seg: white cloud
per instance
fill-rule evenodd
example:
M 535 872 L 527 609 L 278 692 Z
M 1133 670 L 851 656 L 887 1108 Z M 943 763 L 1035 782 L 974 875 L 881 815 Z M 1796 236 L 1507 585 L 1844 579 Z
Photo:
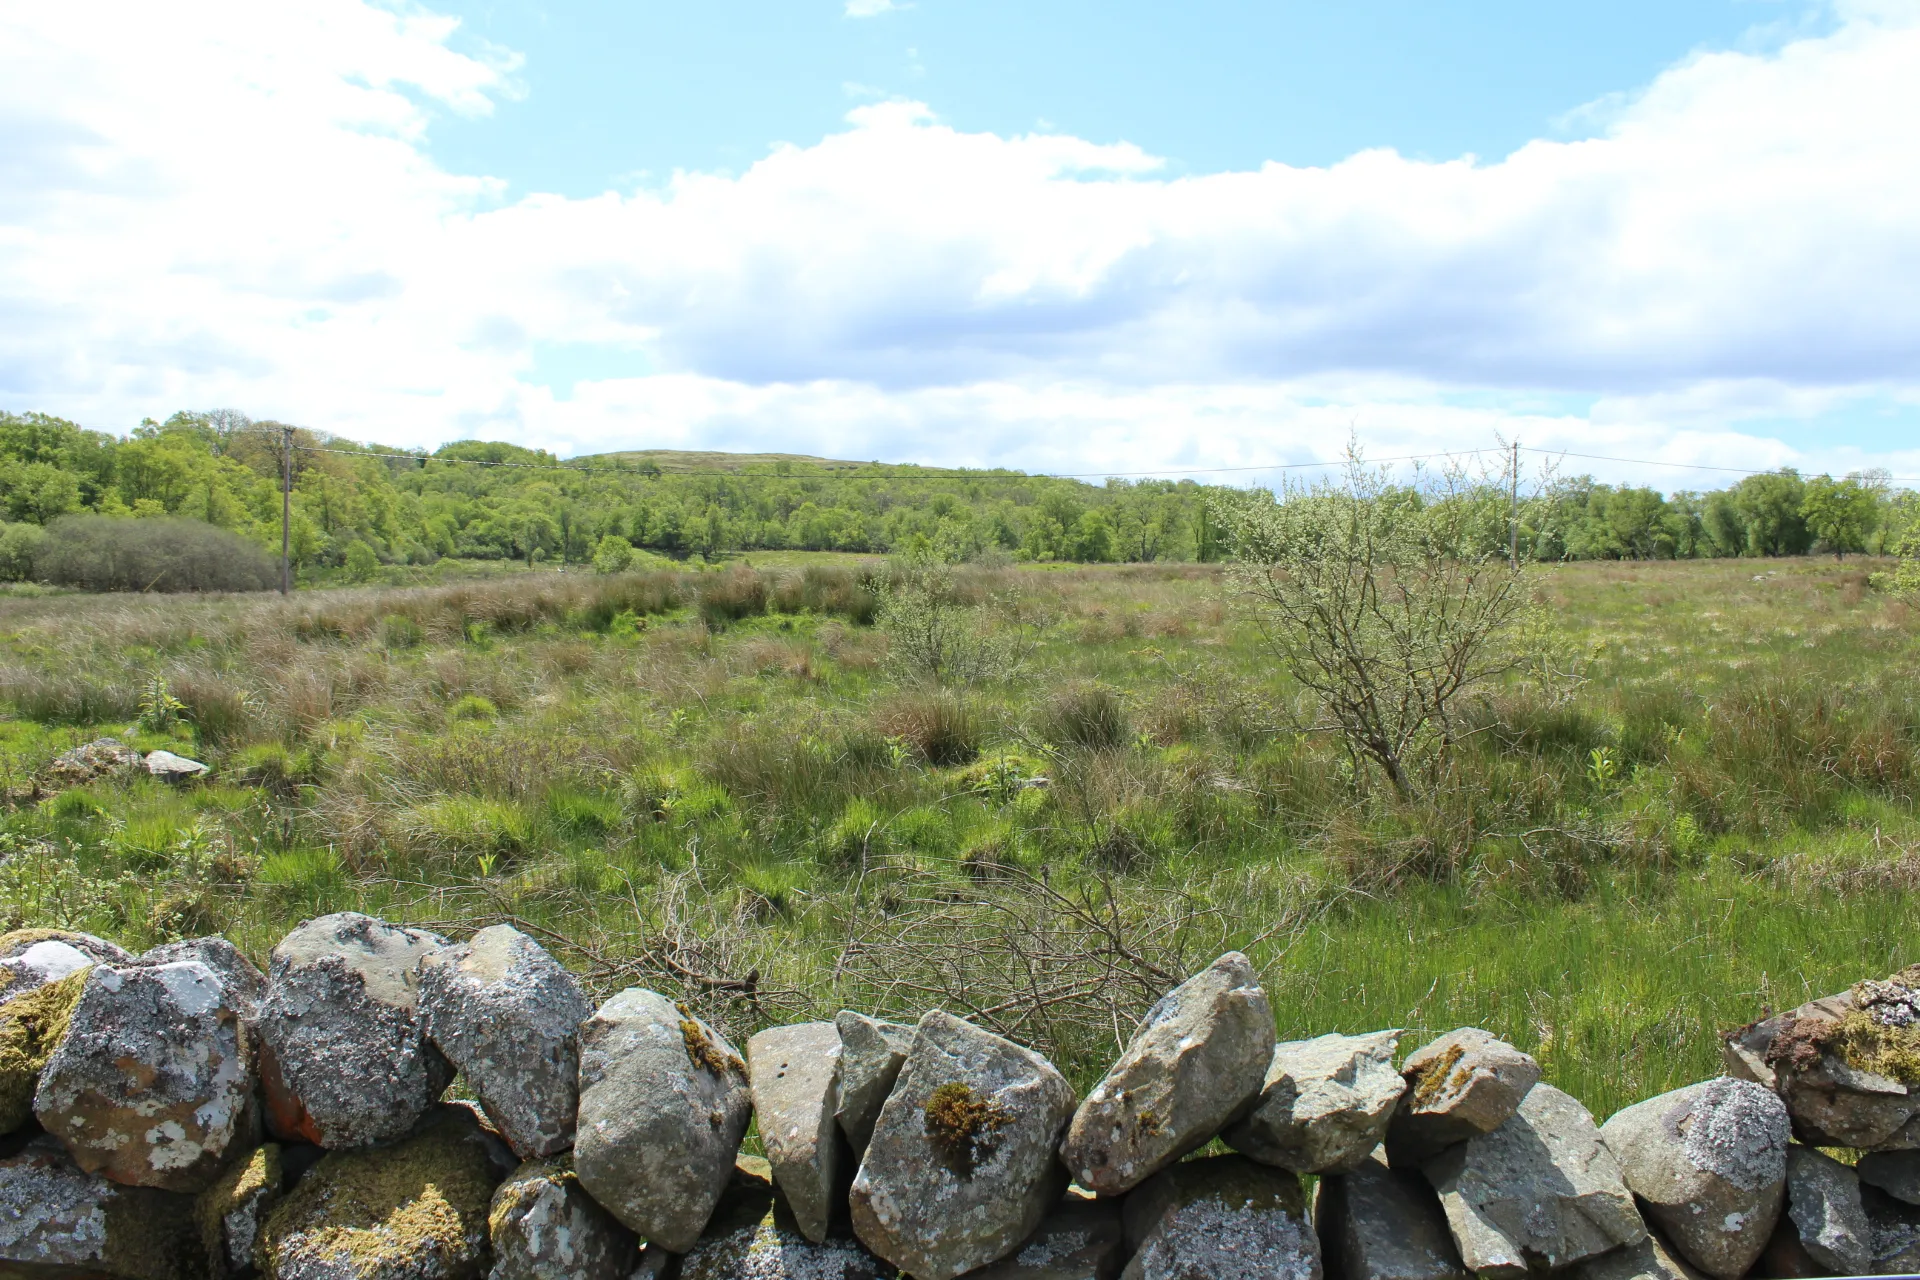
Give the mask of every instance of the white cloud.
M 737 177 L 683 173 L 657 192 L 506 200 L 499 182 L 443 171 L 423 149 L 435 112 L 482 114 L 515 88 L 511 59 L 455 53 L 451 20 L 349 0 L 199 1 L 165 10 L 105 0 L 0 10 L 0 407 L 46 409 L 114 430 L 182 406 L 232 404 L 361 437 L 424 444 L 476 433 L 582 449 L 678 442 L 1084 470 L 1227 465 L 1330 453 L 1354 425 L 1383 452 L 1488 443 L 1497 430 L 1542 445 L 1728 465 L 1886 461 L 1920 476 L 1920 457 L 1786 447 L 1776 422 L 1835 423 L 1862 405 L 1920 405 L 1920 3 L 1852 2 L 1835 31 L 1761 52 L 1696 56 L 1617 104 L 1601 137 L 1535 142 L 1497 163 L 1419 161 L 1376 150 L 1333 165 L 1174 178 L 1140 148 L 1045 133 L 1012 138 L 955 131 L 916 103 L 871 103 L 818 145 L 778 148 Z M 585 380 L 560 399 L 533 378 L 544 352 L 625 351 L 655 376 Z
M 885 13 L 897 11 L 910 6 L 903 4 L 897 4 L 892 0 L 846 0 L 844 11 L 846 18 L 864 18 L 878 16 Z

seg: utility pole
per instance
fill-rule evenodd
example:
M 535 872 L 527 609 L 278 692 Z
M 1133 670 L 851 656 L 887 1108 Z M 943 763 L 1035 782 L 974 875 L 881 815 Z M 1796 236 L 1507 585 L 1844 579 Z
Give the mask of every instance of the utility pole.
M 1511 444 L 1510 477 L 1510 567 L 1517 572 L 1518 566 L 1518 504 L 1517 500 L 1519 452 L 1520 446 L 1517 440 Z
M 290 555 L 290 530 L 293 426 L 282 426 L 283 459 L 283 527 L 281 591 L 284 597 L 290 594 L 291 584 Z

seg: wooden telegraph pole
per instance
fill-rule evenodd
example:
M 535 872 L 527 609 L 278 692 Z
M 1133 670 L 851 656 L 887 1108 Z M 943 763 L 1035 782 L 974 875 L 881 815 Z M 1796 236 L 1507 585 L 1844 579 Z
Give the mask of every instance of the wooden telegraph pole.
M 1514 570 L 1518 570 L 1518 505 L 1517 500 L 1519 452 L 1520 447 L 1516 439 L 1511 446 L 1510 475 L 1510 565 Z
M 282 426 L 283 459 L 283 525 L 281 590 L 283 597 L 290 594 L 291 584 L 290 557 L 290 529 L 293 426 Z

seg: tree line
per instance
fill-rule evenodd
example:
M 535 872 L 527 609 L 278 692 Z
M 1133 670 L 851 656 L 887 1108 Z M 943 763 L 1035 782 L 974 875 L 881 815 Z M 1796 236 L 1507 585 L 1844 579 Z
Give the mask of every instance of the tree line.
M 572 461 L 505 443 L 464 441 L 427 452 L 364 444 L 295 428 L 290 543 L 296 565 L 370 573 L 382 564 L 426 565 L 445 558 L 575 564 L 622 545 L 677 558 L 769 549 L 831 550 L 963 560 L 997 557 L 1019 561 L 1212 561 L 1229 553 L 1218 517 L 1239 491 L 1187 481 L 1113 479 L 1101 484 L 999 470 L 935 471 L 919 467 L 777 458 L 743 460 L 730 470 L 697 455 L 631 454 Z M 177 413 L 120 437 L 39 413 L 0 415 L 0 577 L 29 577 L 45 526 L 67 515 L 188 519 L 215 526 L 277 553 L 281 540 L 282 425 L 220 410 Z M 1869 472 L 1838 479 L 1783 471 L 1750 477 L 1717 492 L 1671 494 L 1579 478 L 1555 482 L 1521 501 L 1519 525 L 1523 554 L 1539 560 L 1785 555 L 1893 551 L 1916 523 L 1914 495 Z M 1504 487 L 1491 481 L 1473 499 L 1485 539 L 1503 546 L 1508 536 Z

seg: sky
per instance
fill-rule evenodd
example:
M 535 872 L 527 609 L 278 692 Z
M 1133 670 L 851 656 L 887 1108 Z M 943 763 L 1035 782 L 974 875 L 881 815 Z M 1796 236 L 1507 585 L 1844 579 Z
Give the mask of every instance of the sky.
M 1267 465 L 1334 459 L 1351 438 L 1379 458 L 1522 443 L 1567 471 L 1674 488 L 1711 487 L 1771 466 L 1920 471 L 1920 0 L 1486 0 L 1480 3 L 1077 0 L 649 0 L 380 2 L 0 0 L 0 410 L 49 412 L 116 433 L 180 409 L 226 408 L 401 446 L 497 438 L 571 454 L 647 447 L 757 450 L 1090 474 L 1184 474 L 1263 482 Z

